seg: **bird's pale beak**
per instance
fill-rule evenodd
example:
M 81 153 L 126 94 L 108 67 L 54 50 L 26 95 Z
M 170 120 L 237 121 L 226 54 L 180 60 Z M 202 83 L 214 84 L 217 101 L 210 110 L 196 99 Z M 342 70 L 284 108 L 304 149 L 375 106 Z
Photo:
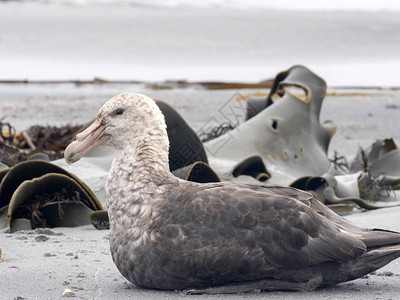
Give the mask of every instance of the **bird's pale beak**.
M 71 164 L 79 160 L 87 153 L 102 144 L 109 139 L 110 135 L 106 134 L 107 124 L 103 124 L 102 119 L 98 119 L 85 130 L 77 135 L 75 140 L 65 149 L 64 156 L 65 159 L 68 164 Z

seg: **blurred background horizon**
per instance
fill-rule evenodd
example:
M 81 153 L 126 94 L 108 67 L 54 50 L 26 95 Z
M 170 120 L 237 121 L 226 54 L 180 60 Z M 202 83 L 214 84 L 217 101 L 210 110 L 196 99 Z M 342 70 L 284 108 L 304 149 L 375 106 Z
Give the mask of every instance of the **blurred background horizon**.
M 329 86 L 371 86 L 400 87 L 400 1 L 332 1 L 304 1 L 284 0 L 280 1 L 198 0 L 70 0 L 52 1 L 47 0 L 27 1 L 0 1 L 0 80 L 91 80 L 95 78 L 114 80 L 160 81 L 169 80 L 257 82 L 273 78 L 279 72 L 297 64 L 305 65 L 326 80 Z
M 130 5 L 155 6 L 174 7 L 184 6 L 189 7 L 214 8 L 231 8 L 244 9 L 265 8 L 270 9 L 319 11 L 321 10 L 354 11 L 400 10 L 400 3 L 396 0 L 327 0 L 323 1 L 317 0 L 305 0 L 301 1 L 295 0 L 249 0 L 245 1 L 241 0 L 0 0 L 0 2 L 18 2 L 33 3 L 56 4 L 66 4 L 89 5 L 93 4 Z

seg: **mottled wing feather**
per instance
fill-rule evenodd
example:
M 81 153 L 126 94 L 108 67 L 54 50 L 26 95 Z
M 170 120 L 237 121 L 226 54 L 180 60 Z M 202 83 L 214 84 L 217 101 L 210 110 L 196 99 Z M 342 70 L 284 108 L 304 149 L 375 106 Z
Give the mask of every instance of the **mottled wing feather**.
M 339 226 L 326 217 L 322 211 L 316 211 L 310 206 L 314 198 L 311 194 L 291 188 L 275 186 L 256 186 L 258 185 L 219 183 L 203 185 L 186 184 L 185 190 L 173 202 L 175 206 L 168 223 L 173 224 L 182 224 L 182 228 L 185 234 L 195 238 L 199 248 L 214 245 L 225 247 L 240 248 L 246 251 L 261 251 L 266 266 L 273 267 L 299 268 L 318 263 L 337 260 L 341 261 L 348 260 L 365 252 L 366 247 L 359 239 L 341 230 Z

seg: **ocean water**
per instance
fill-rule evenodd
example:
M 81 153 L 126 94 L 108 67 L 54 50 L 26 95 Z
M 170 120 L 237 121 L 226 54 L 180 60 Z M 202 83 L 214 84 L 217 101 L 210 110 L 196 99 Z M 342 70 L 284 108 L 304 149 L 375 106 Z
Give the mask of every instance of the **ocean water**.
M 209 8 L 213 9 L 220 8 L 253 9 L 268 9 L 289 10 L 312 11 L 376 11 L 380 10 L 393 11 L 400 11 L 400 2 L 397 0 L 326 0 L 322 1 L 318 0 L 305 0 L 301 1 L 295 0 L 212 0 L 24 0 L 26 2 L 47 3 L 45 4 L 57 3 L 87 5 L 97 4 L 130 5 L 134 5 L 166 7 L 194 7 Z
M 207 0 L 203 1 L 177 0 L 164 1 L 158 0 L 94 0 L 28 1 L 0 1 L 0 80 L 21 79 L 37 80 L 90 79 L 98 77 L 110 80 L 141 80 L 152 81 L 175 80 L 214 80 L 255 82 L 273 77 L 279 72 L 297 64 L 306 65 L 326 80 L 329 85 L 352 86 L 400 86 L 400 1 L 271 1 Z

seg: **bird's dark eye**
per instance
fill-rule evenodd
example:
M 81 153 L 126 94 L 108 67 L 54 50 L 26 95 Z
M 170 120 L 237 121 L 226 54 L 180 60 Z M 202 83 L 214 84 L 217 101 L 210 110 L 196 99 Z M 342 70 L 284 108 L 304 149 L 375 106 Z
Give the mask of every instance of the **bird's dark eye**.
M 124 111 L 124 109 L 120 108 L 119 108 L 115 110 L 115 115 L 122 115 Z

